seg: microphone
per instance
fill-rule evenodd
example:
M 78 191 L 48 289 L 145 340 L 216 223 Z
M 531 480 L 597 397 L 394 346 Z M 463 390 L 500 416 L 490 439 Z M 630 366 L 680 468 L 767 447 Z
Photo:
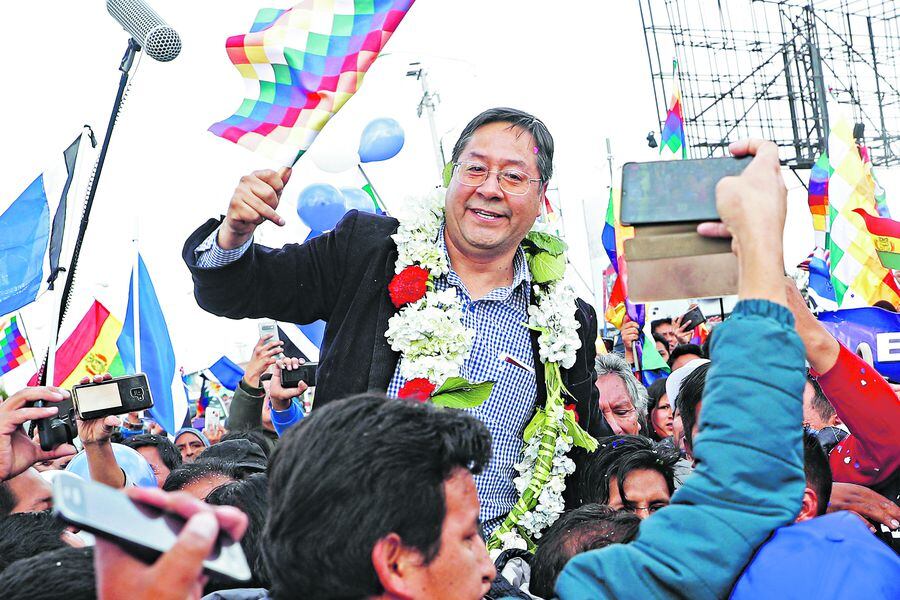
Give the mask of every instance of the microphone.
M 148 56 L 160 62 L 168 62 L 177 57 L 180 52 L 182 45 L 180 37 L 176 31 L 172 28 L 152 9 L 142 0 L 107 0 L 106 4 L 108 12 L 131 36 L 136 42 L 142 46 Z

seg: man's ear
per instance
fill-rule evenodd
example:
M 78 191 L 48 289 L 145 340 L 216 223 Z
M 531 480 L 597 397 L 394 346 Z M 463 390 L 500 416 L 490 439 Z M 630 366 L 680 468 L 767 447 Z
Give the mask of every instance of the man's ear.
M 800 522 L 812 519 L 818 516 L 818 497 L 816 492 L 808 486 L 804 490 L 801 508 L 795 522 Z
M 395 533 L 390 533 L 377 541 L 372 550 L 371 558 L 373 567 L 388 598 L 407 599 L 412 600 L 414 596 L 414 586 L 410 576 L 416 572 L 421 564 L 419 554 L 415 550 L 405 547 L 399 535 Z

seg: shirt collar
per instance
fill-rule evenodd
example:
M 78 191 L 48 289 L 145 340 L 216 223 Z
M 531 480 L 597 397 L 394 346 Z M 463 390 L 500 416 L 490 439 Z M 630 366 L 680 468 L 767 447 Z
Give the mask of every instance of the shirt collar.
M 517 248 L 514 258 L 514 275 L 512 284 L 506 288 L 511 291 L 516 289 L 524 283 L 524 287 L 527 295 L 530 290 L 530 285 L 532 278 L 527 263 L 524 250 L 520 244 Z M 445 222 L 442 222 L 436 241 L 447 260 L 447 264 L 450 265 L 450 270 L 447 276 L 448 282 L 452 285 L 457 285 L 464 286 L 456 273 L 453 269 L 447 249 L 444 233 L 445 229 Z

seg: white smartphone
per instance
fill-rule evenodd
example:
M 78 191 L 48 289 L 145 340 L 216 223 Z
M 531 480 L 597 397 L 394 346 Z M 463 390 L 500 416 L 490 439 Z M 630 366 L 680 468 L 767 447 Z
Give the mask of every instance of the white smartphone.
M 270 319 L 263 319 L 258 322 L 259 337 L 261 339 L 267 336 L 270 336 L 268 340 L 270 342 L 275 340 L 279 340 L 278 329 L 275 321 Z
M 62 473 L 53 480 L 53 512 L 63 521 L 114 543 L 133 556 L 149 564 L 171 548 L 185 523 L 182 517 L 132 500 L 122 492 L 102 484 L 86 481 L 69 473 Z M 206 572 L 215 572 L 238 581 L 248 581 L 252 574 L 240 544 L 222 531 L 212 552 L 203 562 Z

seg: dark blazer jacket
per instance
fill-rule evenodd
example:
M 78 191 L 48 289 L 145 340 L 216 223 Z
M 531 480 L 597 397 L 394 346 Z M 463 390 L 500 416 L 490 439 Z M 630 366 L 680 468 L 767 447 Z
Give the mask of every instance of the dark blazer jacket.
M 385 335 L 389 319 L 397 310 L 390 301 L 387 286 L 393 276 L 397 253 L 396 245 L 390 237 L 399 228 L 397 219 L 352 210 L 338 223 L 334 230 L 303 244 L 289 244 L 278 250 L 255 244 L 236 262 L 218 269 L 203 269 L 196 266 L 195 249 L 221 222 L 211 219 L 193 233 L 184 244 L 183 257 L 192 274 L 196 299 L 202 308 L 214 314 L 231 318 L 267 318 L 303 324 L 321 319 L 327 323 L 320 354 L 315 403 L 319 407 L 333 400 L 368 391 L 384 392 L 389 384 L 400 355 L 391 349 Z M 596 438 L 613 434 L 599 410 L 599 392 L 593 383 L 596 377 L 594 366 L 597 325 L 595 310 L 579 298 L 576 313 L 582 345 L 572 368 L 562 370 L 563 383 L 576 399 L 576 408 L 580 424 Z M 542 406 L 546 399 L 543 368 L 538 355 L 537 332 L 532 332 L 537 388 L 537 404 Z

